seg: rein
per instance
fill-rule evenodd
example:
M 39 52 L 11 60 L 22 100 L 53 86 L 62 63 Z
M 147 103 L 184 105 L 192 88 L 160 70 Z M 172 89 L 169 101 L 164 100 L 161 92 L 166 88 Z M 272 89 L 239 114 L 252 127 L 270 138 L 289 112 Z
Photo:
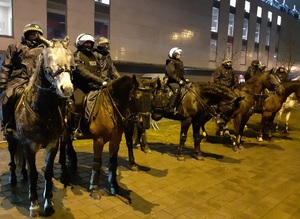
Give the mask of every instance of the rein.
M 200 96 L 189 87 L 186 87 L 186 89 L 192 93 L 196 99 L 201 105 L 211 116 L 215 118 L 219 117 L 218 113 L 215 110 L 215 108 L 210 106 L 203 101 Z

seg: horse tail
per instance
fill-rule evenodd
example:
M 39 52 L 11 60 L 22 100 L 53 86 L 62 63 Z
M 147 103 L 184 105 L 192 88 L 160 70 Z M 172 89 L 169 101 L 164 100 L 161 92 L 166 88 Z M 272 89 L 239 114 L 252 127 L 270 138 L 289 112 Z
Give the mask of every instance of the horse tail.
M 24 156 L 21 144 L 17 144 L 16 147 L 16 152 L 14 157 L 16 166 L 16 168 L 19 172 L 22 168 L 22 167 L 24 160 Z

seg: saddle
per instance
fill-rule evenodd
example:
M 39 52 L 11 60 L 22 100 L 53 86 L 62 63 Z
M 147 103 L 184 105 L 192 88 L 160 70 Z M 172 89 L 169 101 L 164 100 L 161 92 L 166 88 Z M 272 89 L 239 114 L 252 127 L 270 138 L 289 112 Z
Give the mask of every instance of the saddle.
M 153 102 L 152 103 L 152 107 L 155 109 L 151 111 L 153 111 L 157 113 L 161 113 L 164 114 L 168 112 L 167 108 L 168 108 L 170 101 L 170 100 L 173 95 L 173 91 L 166 85 L 161 88 L 163 89 L 158 90 L 154 96 Z M 179 98 L 177 99 L 176 108 L 180 107 L 180 105 L 182 101 L 189 89 L 192 85 L 192 83 L 188 83 L 183 86 L 181 86 L 181 89 Z

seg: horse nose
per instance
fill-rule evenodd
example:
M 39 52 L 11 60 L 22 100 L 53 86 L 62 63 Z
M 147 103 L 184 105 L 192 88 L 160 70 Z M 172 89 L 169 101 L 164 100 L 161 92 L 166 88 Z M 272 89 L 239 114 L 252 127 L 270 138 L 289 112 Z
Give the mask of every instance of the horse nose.
M 73 90 L 73 86 L 61 86 L 61 89 L 63 93 L 66 97 L 71 97 L 73 93 L 74 89 Z

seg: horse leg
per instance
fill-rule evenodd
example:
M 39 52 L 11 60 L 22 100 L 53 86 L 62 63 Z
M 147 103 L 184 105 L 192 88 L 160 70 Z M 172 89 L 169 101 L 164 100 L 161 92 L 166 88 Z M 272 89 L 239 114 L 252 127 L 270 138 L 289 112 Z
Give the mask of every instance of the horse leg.
M 288 133 L 289 131 L 289 127 L 288 122 L 290 118 L 291 112 L 291 110 L 288 110 L 286 113 L 285 124 L 284 133 Z
M 142 124 L 138 124 L 137 128 L 138 130 L 138 135 L 140 140 L 141 150 L 147 154 L 151 154 L 152 152 L 147 142 L 146 133 L 146 131 Z
M 45 181 L 45 187 L 43 196 L 45 200 L 44 205 L 44 210 L 45 216 L 49 216 L 53 214 L 54 214 L 55 210 L 54 211 L 53 204 L 54 204 L 52 199 L 53 197 L 52 189 L 53 185 L 53 183 L 52 179 L 54 174 L 53 172 L 53 168 L 54 160 L 58 150 L 58 142 L 57 142 L 55 147 L 52 147 L 46 154 L 46 162 L 44 175 Z
M 128 153 L 130 168 L 133 171 L 139 171 L 139 167 L 138 166 L 135 162 L 135 160 L 133 150 L 133 138 L 134 128 L 135 124 L 133 123 L 126 128 L 125 132 L 126 146 L 127 144 Z
M 29 199 L 31 204 L 30 205 L 29 211 L 30 217 L 35 217 L 39 216 L 40 212 L 40 208 L 38 202 L 37 185 L 38 177 L 38 173 L 36 167 L 36 152 L 31 149 L 30 145 L 24 145 L 23 149 L 28 166 L 29 178 L 30 183 L 29 186 Z
M 92 168 L 92 172 L 90 181 L 90 185 L 89 189 L 91 194 L 89 195 L 94 199 L 100 199 L 101 197 L 99 190 L 100 174 L 101 169 L 102 165 L 102 157 L 103 149 L 104 145 L 103 138 L 99 137 L 100 138 L 95 138 L 94 141 L 93 145 L 94 155 Z
M 204 126 L 202 126 L 197 122 L 193 122 L 192 124 L 193 130 L 194 146 L 194 151 L 195 157 L 198 161 L 199 160 L 203 161 L 204 159 L 203 152 L 201 150 L 200 145 L 201 141 L 200 134 L 200 126 L 202 127 Z
M 117 182 L 117 172 L 118 162 L 117 164 L 118 153 L 114 153 L 110 158 L 109 160 L 108 177 L 108 181 L 110 185 L 110 190 L 112 195 L 120 194 L 119 193 L 119 186 Z
M 205 128 L 205 125 L 203 125 L 201 126 L 202 132 L 202 137 L 201 142 L 207 142 L 207 136 L 208 136 L 207 132 Z
M 21 172 L 22 176 L 22 180 L 25 181 L 29 180 L 28 179 L 28 173 L 26 167 L 26 159 L 24 155 L 23 157 L 23 162 Z
M 15 160 L 15 156 L 17 148 L 17 142 L 11 137 L 7 137 L 8 147 L 9 152 L 10 156 L 10 161 L 9 165 L 10 171 L 9 183 L 11 186 L 15 186 L 17 184 L 16 167 Z
M 185 159 L 183 154 L 183 150 L 187 137 L 187 133 L 189 128 L 191 124 L 191 118 L 189 118 L 181 122 L 180 140 L 180 143 L 177 149 L 177 160 L 182 161 L 186 160 Z
M 275 132 L 278 132 L 279 130 L 279 124 L 282 116 L 283 110 L 283 108 L 281 108 L 280 111 L 278 111 L 276 119 Z
M 77 165 L 78 161 L 77 158 L 77 154 L 74 148 L 73 143 L 73 141 L 70 137 L 67 142 L 66 148 L 67 152 L 66 153 L 68 157 L 69 163 L 70 161 L 71 171 L 72 169 L 75 173 L 77 170 Z

